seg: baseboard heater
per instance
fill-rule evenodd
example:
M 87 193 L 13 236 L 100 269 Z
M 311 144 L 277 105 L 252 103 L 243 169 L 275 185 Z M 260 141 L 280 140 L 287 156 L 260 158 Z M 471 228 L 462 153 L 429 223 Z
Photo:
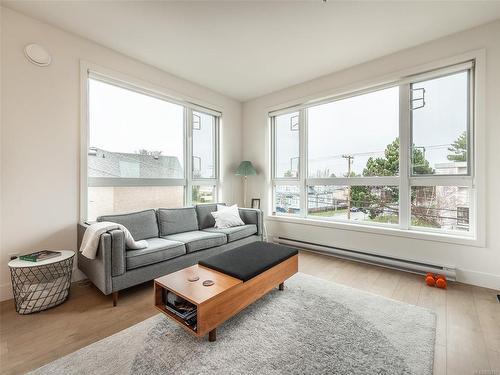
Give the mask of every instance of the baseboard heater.
M 423 274 L 430 272 L 445 275 L 449 280 L 456 281 L 456 272 L 455 267 L 424 263 L 408 260 L 379 255 L 358 251 L 345 249 L 324 245 L 278 236 L 273 238 L 273 242 L 305 249 L 328 255 L 332 255 L 340 258 L 357 261 L 361 262 L 418 274 Z

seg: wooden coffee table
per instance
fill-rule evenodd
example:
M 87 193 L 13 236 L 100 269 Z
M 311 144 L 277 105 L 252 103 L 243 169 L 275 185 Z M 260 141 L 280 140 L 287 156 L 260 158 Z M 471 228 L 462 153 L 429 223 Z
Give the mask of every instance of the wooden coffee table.
M 271 268 L 244 282 L 236 278 L 200 265 L 195 265 L 156 279 L 154 283 L 155 304 L 156 308 L 181 325 L 189 332 L 198 337 L 203 337 L 208 333 L 210 341 L 216 341 L 216 328 L 224 322 L 277 286 L 283 291 L 284 281 L 290 277 L 298 271 L 298 256 L 294 255 Z M 196 327 L 189 326 L 180 318 L 165 308 L 163 298 L 164 288 L 194 304 L 197 308 L 197 322 Z M 211 286 L 202 286 L 204 280 L 212 280 L 216 283 Z M 200 280 L 193 282 L 187 281 L 191 276 L 198 276 Z

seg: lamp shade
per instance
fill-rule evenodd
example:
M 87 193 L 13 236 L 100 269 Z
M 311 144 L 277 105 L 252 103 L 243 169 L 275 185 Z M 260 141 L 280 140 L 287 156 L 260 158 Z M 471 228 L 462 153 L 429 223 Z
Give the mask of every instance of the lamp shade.
M 257 173 L 255 169 L 250 161 L 242 161 L 236 171 L 235 175 L 238 176 L 243 176 L 256 175 Z

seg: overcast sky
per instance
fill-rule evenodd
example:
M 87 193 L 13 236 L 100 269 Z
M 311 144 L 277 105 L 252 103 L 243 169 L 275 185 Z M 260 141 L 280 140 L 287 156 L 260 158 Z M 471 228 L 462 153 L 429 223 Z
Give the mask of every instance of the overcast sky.
M 347 174 L 348 161 L 341 156 L 348 153 L 354 156 L 352 168 L 357 174 L 361 174 L 369 157 L 383 157 L 385 148 L 399 136 L 399 88 L 395 87 L 310 108 L 308 112 L 308 137 L 309 177 L 315 177 L 317 172 L 327 170 L 339 177 Z M 433 167 L 438 163 L 447 162 L 448 147 L 467 128 L 467 73 L 461 73 L 416 84 L 412 88 L 425 88 L 425 107 L 412 111 L 413 119 L 413 141 L 416 147 L 425 147 L 425 156 Z M 295 114 L 281 116 L 277 121 L 277 171 L 279 176 L 289 169 L 298 154 L 298 131 L 290 130 L 290 120 Z
M 176 156 L 184 166 L 184 152 L 183 107 L 179 105 L 128 90 L 95 80 L 89 78 L 89 104 L 90 146 L 101 148 L 113 152 L 135 153 L 142 149 L 150 151 L 161 151 L 164 156 Z M 193 131 L 194 144 L 193 149 L 193 154 L 201 159 L 204 177 L 209 177 L 213 170 L 213 147 L 209 139 L 213 139 L 214 123 L 213 116 L 196 113 L 200 116 L 202 124 L 201 129 Z
M 386 146 L 395 140 L 399 132 L 399 88 L 395 87 L 310 108 L 308 112 L 308 148 L 310 177 L 315 177 L 319 171 L 342 176 L 347 173 L 347 160 L 341 156 L 347 154 L 354 156 L 352 170 L 361 175 L 369 157 L 383 157 Z M 183 107 L 95 80 L 89 79 L 90 146 L 98 147 L 109 151 L 134 153 L 141 149 L 160 151 L 166 156 L 176 156 L 183 166 Z M 447 162 L 448 147 L 467 128 L 467 72 L 414 84 L 414 88 L 425 88 L 425 107 L 413 111 L 413 141 L 416 146 L 425 147 L 425 156 L 434 168 L 436 163 Z M 277 117 L 277 176 L 297 167 L 299 149 L 296 113 Z M 213 116 L 202 116 L 202 129 L 194 132 L 194 155 L 201 158 L 204 177 L 210 177 L 214 163 L 212 155 Z

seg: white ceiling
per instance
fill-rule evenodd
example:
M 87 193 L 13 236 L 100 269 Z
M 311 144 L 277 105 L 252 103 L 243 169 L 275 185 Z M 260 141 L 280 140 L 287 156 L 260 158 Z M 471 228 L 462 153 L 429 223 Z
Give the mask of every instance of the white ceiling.
M 279 1 L 267 2 L 260 1 L 246 2 L 227 1 L 223 2 L 111 1 L 3 1 L 4 5 L 72 32 L 176 75 L 242 101 L 256 97 L 452 33 L 479 25 L 500 18 L 500 1 L 486 2 L 473 1 L 365 2 L 312 1 L 296 2 Z

